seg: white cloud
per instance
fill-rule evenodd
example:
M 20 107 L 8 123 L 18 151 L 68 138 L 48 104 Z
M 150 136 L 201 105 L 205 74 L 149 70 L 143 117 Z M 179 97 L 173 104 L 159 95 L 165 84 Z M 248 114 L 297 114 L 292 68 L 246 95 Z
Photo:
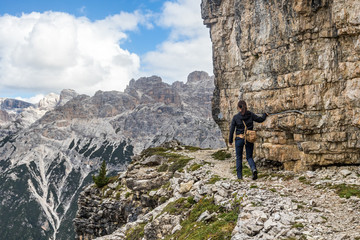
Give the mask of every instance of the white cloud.
M 202 23 L 200 5 L 201 0 L 174 0 L 165 2 L 161 13 L 145 12 L 136 11 L 132 13 L 123 12 L 94 22 L 85 17 L 76 17 L 67 13 L 57 12 L 31 13 L 18 16 L 4 15 L 0 17 L 0 95 L 5 96 L 9 91 L 13 94 L 19 92 L 29 96 L 40 94 L 45 95 L 50 92 L 59 92 L 63 89 L 71 88 L 78 92 L 91 95 L 98 90 L 123 90 L 131 78 L 152 75 L 158 75 L 168 82 L 173 82 L 177 80 L 185 80 L 188 74 L 195 70 L 203 70 L 212 75 L 212 50 L 209 31 Z M 139 56 L 121 48 L 122 43 L 128 40 L 128 31 L 140 31 L 139 25 L 149 28 L 160 27 L 170 29 L 170 36 L 157 46 L 156 50 L 143 55 L 140 63 Z M 82 7 L 79 12 L 86 11 L 86 7 Z M 40 95 L 33 98 L 38 99 Z
M 155 74 L 161 76 L 165 81 L 170 82 L 185 80 L 188 74 L 195 70 L 202 70 L 206 71 L 211 75 L 213 71 L 212 64 L 212 49 L 209 31 L 202 23 L 200 6 L 201 0 L 178 0 L 174 2 L 167 1 L 164 5 L 163 11 L 157 22 L 159 26 L 172 29 L 168 39 L 157 47 L 156 51 L 149 52 L 143 56 L 143 71 L 147 74 Z
M 127 38 L 125 31 L 136 31 L 139 24 L 147 22 L 139 12 L 129 13 L 121 13 L 96 22 L 92 22 L 84 17 L 77 18 L 66 13 L 53 12 L 38 13 L 35 12 L 18 17 L 7 15 L 0 16 L 0 93 L 10 89 L 22 89 L 31 92 L 38 93 L 59 92 L 65 88 L 71 88 L 81 93 L 92 94 L 98 90 L 123 90 L 130 79 L 140 70 L 140 60 L 138 56 L 120 48 L 119 43 Z

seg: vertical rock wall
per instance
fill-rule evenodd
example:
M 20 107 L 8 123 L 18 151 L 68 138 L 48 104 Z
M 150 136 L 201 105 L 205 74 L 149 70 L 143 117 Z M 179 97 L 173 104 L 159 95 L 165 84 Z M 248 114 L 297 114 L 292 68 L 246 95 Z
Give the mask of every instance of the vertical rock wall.
M 223 136 L 227 139 L 231 118 L 236 112 L 236 104 L 239 99 L 244 99 L 252 111 L 256 113 L 268 112 L 275 113 L 290 110 L 297 110 L 303 113 L 286 113 L 271 116 L 265 123 L 256 125 L 260 138 L 256 145 L 256 157 L 282 162 L 287 170 L 304 170 L 319 166 L 343 164 L 360 164 L 360 5 L 359 0 L 202 0 L 202 15 L 205 25 L 210 28 L 211 39 L 213 44 L 213 57 L 216 88 L 214 92 L 213 107 L 213 117 L 222 130 Z

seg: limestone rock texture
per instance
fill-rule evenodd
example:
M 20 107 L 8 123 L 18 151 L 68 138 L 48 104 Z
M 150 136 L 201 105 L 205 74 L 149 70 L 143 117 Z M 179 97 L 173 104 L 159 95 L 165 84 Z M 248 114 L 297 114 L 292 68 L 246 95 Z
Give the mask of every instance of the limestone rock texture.
M 224 138 L 228 139 L 229 127 L 233 115 L 237 113 L 236 105 L 239 99 L 245 100 L 250 110 L 256 113 L 279 113 L 290 110 L 297 110 L 301 112 L 289 112 L 271 116 L 262 124 L 257 125 L 259 140 L 256 145 L 255 156 L 279 162 L 288 170 L 301 171 L 323 166 L 360 164 L 360 26 L 360 2 L 356 0 L 269 0 L 202 0 L 202 17 L 206 26 L 210 28 L 210 33 L 213 46 L 213 60 L 215 79 L 215 88 L 213 102 L 213 117 L 220 127 Z

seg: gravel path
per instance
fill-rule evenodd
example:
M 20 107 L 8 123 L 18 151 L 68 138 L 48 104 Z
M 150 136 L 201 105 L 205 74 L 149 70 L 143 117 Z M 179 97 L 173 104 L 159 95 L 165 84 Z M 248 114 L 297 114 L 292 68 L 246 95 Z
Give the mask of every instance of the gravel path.
M 239 212 L 237 221 L 231 235 L 231 240 L 360 240 L 360 191 L 360 170 L 360 166 L 333 167 L 300 173 L 267 170 L 259 168 L 259 179 L 253 181 L 250 176 L 245 176 L 243 180 L 237 180 L 234 170 L 235 164 L 234 150 L 230 148 L 231 158 L 222 161 L 216 160 L 211 155 L 219 150 L 179 151 L 175 153 L 194 158 L 183 170 L 178 172 L 168 182 L 168 187 L 150 191 L 149 196 L 166 197 L 167 201 L 144 215 L 140 216 L 136 222 L 129 222 L 111 234 L 97 239 L 115 240 L 124 239 L 128 230 L 143 224 L 145 239 L 160 239 L 181 229 L 180 218 L 187 217 L 186 210 L 183 215 L 178 213 L 174 215 L 168 212 L 162 213 L 167 204 L 181 198 L 193 197 L 196 202 L 205 197 L 213 198 L 215 205 L 220 205 L 226 209 L 232 209 L 239 205 Z M 151 176 L 162 174 L 157 171 L 158 166 L 148 167 L 144 165 L 150 159 L 144 159 L 142 163 L 132 170 L 132 174 L 127 174 L 128 181 L 132 180 L 136 186 L 143 186 L 157 180 Z M 338 191 L 341 187 L 348 191 L 352 188 L 354 191 L 351 197 L 345 198 L 340 197 Z M 203 216 L 211 218 L 211 214 L 205 211 Z M 151 238 L 155 232 L 157 237 Z
M 242 205 L 237 225 L 234 230 L 232 239 L 236 240 L 257 239 L 309 239 L 319 240 L 336 239 L 345 239 L 360 240 L 360 198 L 353 196 L 347 199 L 339 197 L 334 187 L 343 184 L 350 186 L 355 185 L 359 190 L 360 182 L 360 167 L 335 167 L 314 171 L 310 171 L 298 174 L 291 172 L 280 171 L 276 172 L 260 169 L 260 174 L 264 175 L 254 182 L 249 176 L 239 183 L 238 195 L 243 197 Z M 220 177 L 235 180 L 237 176 L 233 173 L 235 165 L 235 154 L 231 148 L 232 158 L 223 161 L 215 160 L 211 155 L 217 150 L 203 150 L 195 152 L 187 152 L 186 155 L 193 158 L 200 163 L 205 161 L 211 163 L 209 170 Z
M 186 155 L 190 157 L 195 159 L 195 162 L 201 163 L 204 162 L 208 162 L 212 164 L 212 166 L 211 171 L 215 174 L 223 178 L 232 179 L 236 180 L 236 176 L 233 173 L 234 167 L 235 169 L 236 163 L 234 157 L 234 153 L 232 153 L 232 159 L 223 161 L 215 160 L 211 155 L 216 152 L 220 150 L 218 148 L 218 150 L 201 150 L 194 152 L 185 152 L 184 155 Z M 221 150 L 225 150 L 226 149 L 221 149 Z

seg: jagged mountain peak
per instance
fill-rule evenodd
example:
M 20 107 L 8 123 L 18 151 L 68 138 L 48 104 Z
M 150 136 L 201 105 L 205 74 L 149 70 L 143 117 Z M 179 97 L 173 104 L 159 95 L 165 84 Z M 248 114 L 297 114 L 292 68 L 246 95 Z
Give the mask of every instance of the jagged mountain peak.
M 62 106 L 63 105 L 70 100 L 75 97 L 79 95 L 75 90 L 69 89 L 63 89 L 60 94 L 60 98 L 58 104 L 58 106 Z
M 39 101 L 38 106 L 40 109 L 49 110 L 54 108 L 58 103 L 60 99 L 60 97 L 59 95 L 54 93 L 47 94 L 44 98 Z
M 142 77 L 135 81 L 134 83 L 138 86 L 147 85 L 151 85 L 163 83 L 162 78 L 158 76 L 154 75 L 153 76 L 147 77 Z
M 201 81 L 203 81 L 210 78 L 209 74 L 207 72 L 203 71 L 195 71 L 191 73 L 190 73 L 187 78 L 187 83 L 185 84 L 190 84 L 195 83 Z

